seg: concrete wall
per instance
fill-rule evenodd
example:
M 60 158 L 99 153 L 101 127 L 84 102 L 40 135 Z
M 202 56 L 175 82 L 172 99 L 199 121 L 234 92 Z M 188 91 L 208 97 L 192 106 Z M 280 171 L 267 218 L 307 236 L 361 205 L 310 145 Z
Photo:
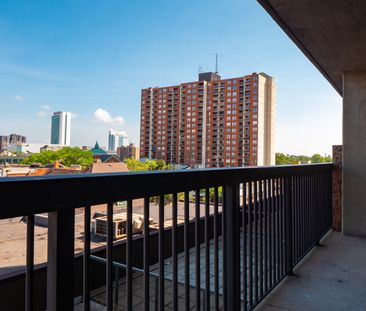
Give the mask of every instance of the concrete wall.
M 346 235 L 353 235 L 366 237 L 366 72 L 345 72 L 343 79 L 343 233 Z
M 258 76 L 258 166 L 264 165 L 266 166 L 275 165 L 275 155 L 276 133 L 276 90 L 275 83 L 273 78 L 261 72 Z

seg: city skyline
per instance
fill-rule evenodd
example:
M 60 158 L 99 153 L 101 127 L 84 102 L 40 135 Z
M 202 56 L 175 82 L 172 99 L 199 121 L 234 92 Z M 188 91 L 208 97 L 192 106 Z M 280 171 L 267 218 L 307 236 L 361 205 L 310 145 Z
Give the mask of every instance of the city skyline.
M 92 1 L 87 7 L 69 0 L 55 5 L 7 1 L 2 1 L 0 5 L 0 38 L 3 48 L 0 53 L 0 133 L 15 132 L 26 133 L 29 141 L 48 143 L 50 130 L 49 117 L 51 111 L 71 111 L 74 123 L 71 141 L 73 145 L 93 145 L 97 139 L 101 145 L 107 145 L 106 133 L 110 127 L 122 126 L 129 134 L 131 142 L 139 143 L 140 89 L 162 85 L 173 85 L 182 81 L 194 81 L 199 66 L 212 71 L 215 65 L 214 53 L 219 52 L 219 72 L 223 77 L 240 76 L 247 72 L 265 72 L 276 78 L 278 98 L 277 152 L 298 154 L 331 153 L 331 145 L 341 143 L 341 99 L 332 88 L 286 36 L 256 4 L 244 1 L 210 2 L 202 1 L 177 9 L 178 4 L 159 1 L 159 5 L 135 3 L 122 4 L 112 0 L 107 7 Z M 220 21 L 212 27 L 199 27 L 205 18 Z M 71 14 L 66 19 L 57 12 L 67 11 Z M 160 38 L 151 38 L 151 32 L 161 33 Z M 138 22 L 140 18 L 146 20 L 144 28 Z M 229 13 L 222 21 L 221 14 L 224 10 Z M 133 35 L 128 32 L 132 28 L 136 29 Z M 177 38 L 182 38 L 171 43 L 171 38 Z M 249 49 L 248 45 L 256 48 Z
M 118 147 L 124 147 L 128 146 L 129 142 L 128 141 L 128 136 L 126 131 L 118 131 L 111 129 L 109 130 L 108 141 L 108 150 L 115 151 L 116 151 Z

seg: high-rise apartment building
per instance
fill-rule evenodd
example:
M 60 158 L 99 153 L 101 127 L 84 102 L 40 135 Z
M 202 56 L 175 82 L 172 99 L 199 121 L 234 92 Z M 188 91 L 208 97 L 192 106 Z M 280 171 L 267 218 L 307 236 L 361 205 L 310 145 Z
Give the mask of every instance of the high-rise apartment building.
M 138 161 L 139 157 L 139 147 L 137 147 L 132 143 L 127 146 L 122 146 L 117 148 L 117 157 L 123 161 L 129 158 L 137 159 Z
M 9 137 L 7 136 L 1 135 L 0 138 L 0 151 L 4 150 L 7 145 L 8 145 L 9 141 Z
M 217 73 L 201 73 L 199 77 L 199 81 L 184 83 L 174 86 L 149 88 L 141 90 L 140 158 L 148 158 L 163 159 L 170 163 L 188 164 L 192 167 L 210 167 L 275 165 L 275 112 L 276 104 L 274 79 L 263 73 L 255 73 L 241 77 L 226 79 L 222 79 Z
M 111 129 L 109 130 L 108 143 L 108 149 L 112 151 L 116 151 L 118 147 L 124 146 L 128 146 L 128 137 L 126 132 L 124 131 L 115 131 Z
M 15 134 L 10 134 L 9 136 L 1 135 L 0 138 L 0 151 L 6 149 L 7 146 L 11 144 L 21 144 L 26 143 L 26 137 L 21 135 Z
M 51 118 L 51 144 L 64 145 L 69 146 L 71 142 L 71 113 L 69 112 L 54 112 L 53 116 Z
M 26 137 L 21 135 L 15 134 L 10 134 L 9 137 L 8 142 L 9 140 L 9 144 L 26 143 Z

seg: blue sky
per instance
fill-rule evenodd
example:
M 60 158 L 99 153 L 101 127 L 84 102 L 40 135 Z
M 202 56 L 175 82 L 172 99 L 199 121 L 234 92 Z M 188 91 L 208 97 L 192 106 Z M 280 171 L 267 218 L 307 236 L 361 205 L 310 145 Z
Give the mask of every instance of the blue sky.
M 109 128 L 128 131 L 131 142 L 139 142 L 140 89 L 151 86 L 162 86 L 197 80 L 198 65 L 210 71 L 214 69 L 214 52 L 220 53 L 219 70 L 223 78 L 245 75 L 254 72 L 264 72 L 274 77 L 277 85 L 277 151 L 297 154 L 330 153 L 332 144 L 341 144 L 341 98 L 323 77 L 279 28 L 255 0 L 148 1 L 98 0 L 62 0 L 58 1 L 40 0 L 1 0 L 0 5 L 0 134 L 20 133 L 27 136 L 30 142 L 50 142 L 50 113 L 57 110 L 71 111 L 74 116 L 72 123 L 72 145 L 93 145 L 96 139 L 106 146 Z

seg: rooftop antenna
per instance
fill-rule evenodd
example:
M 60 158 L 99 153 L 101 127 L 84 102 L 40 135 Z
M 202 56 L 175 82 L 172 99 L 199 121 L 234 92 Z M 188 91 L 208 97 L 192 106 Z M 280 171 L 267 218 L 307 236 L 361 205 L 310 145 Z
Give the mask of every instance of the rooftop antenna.
M 216 52 L 215 57 L 215 73 L 218 74 L 218 55 Z
M 214 55 L 215 57 L 215 73 L 218 74 L 218 63 L 219 57 L 220 57 L 224 54 L 219 53 L 215 53 L 210 55 Z
M 198 68 L 198 72 L 200 75 L 203 71 L 202 66 L 199 65 Z

